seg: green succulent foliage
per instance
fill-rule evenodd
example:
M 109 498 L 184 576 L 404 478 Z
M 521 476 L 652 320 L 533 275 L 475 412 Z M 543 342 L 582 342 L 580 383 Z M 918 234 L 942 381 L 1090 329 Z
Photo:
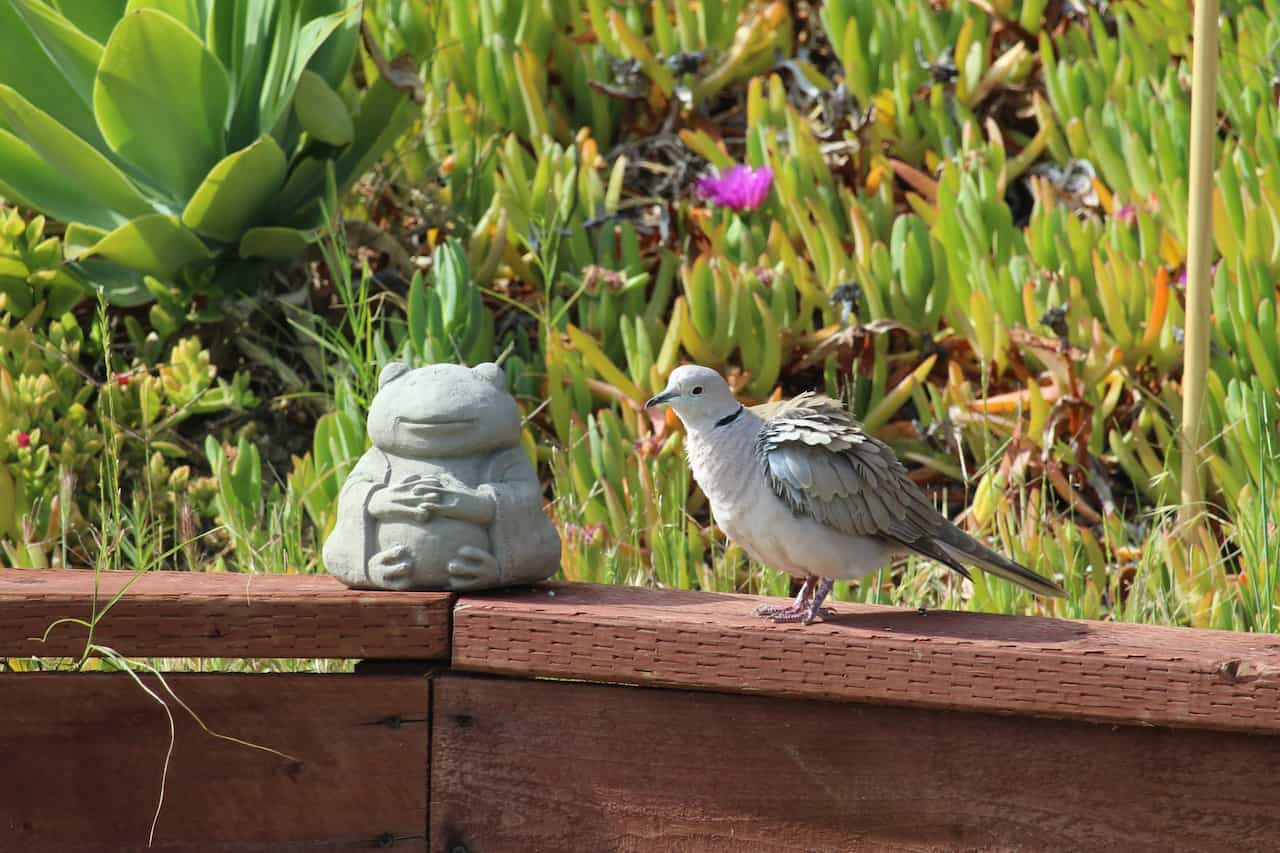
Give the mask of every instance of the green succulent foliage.
M 220 378 L 209 353 L 194 336 L 179 341 L 154 364 L 137 363 L 122 371 L 112 367 L 106 381 L 97 381 L 81 365 L 103 364 L 100 328 L 88 335 L 71 312 L 45 323 L 32 314 L 19 323 L 11 316 L 0 318 L 0 556 L 0 562 L 20 566 L 50 566 L 64 541 L 74 547 L 88 520 L 100 516 L 105 454 L 109 454 L 116 480 L 132 482 L 134 499 L 150 503 L 154 512 L 198 515 L 213 511 L 204 479 L 192 476 L 185 444 L 178 427 L 191 418 L 244 410 L 257 405 L 246 373 L 238 373 L 229 381 Z M 109 503 L 120 496 L 107 493 Z
M 1 0 L 0 31 L 16 34 L 0 61 L 0 195 L 68 223 L 66 253 L 78 275 L 102 287 L 110 301 L 127 306 L 152 299 L 148 275 L 164 286 L 226 284 L 244 273 L 239 262 L 293 258 L 311 242 L 340 193 L 370 167 L 415 118 L 416 106 L 368 66 L 369 87 L 362 94 L 351 84 L 349 72 L 358 57 L 361 4 L 353 0 L 263 0 L 251 3 L 141 1 L 96 4 Z
M 335 392 L 333 410 L 320 417 L 316 424 L 312 451 L 302 456 L 293 458 L 293 468 L 288 480 L 288 491 L 300 501 L 323 541 L 334 527 L 339 492 L 349 473 L 368 446 L 364 407 L 347 382 L 339 382 Z
M 65 269 L 62 241 L 54 236 L 45 236 L 45 218 L 38 216 L 26 222 L 15 209 L 0 210 L 0 311 L 23 319 L 42 309 L 45 315 L 59 317 L 90 293 L 89 289 Z
M 413 356 L 428 363 L 455 362 L 473 365 L 492 358 L 495 338 L 493 317 L 483 302 L 479 289 L 473 283 L 469 273 L 466 255 L 459 240 L 451 239 L 434 250 L 429 288 L 419 272 L 414 275 L 408 295 L 408 344 Z

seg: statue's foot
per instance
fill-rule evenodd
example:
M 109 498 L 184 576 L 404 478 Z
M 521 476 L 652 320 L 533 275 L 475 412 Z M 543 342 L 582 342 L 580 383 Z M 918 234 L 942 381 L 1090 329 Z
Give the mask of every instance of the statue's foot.
M 401 545 L 396 545 L 374 555 L 369 561 L 368 571 L 370 579 L 376 588 L 399 591 L 405 591 L 412 588 L 414 581 L 414 564 L 409 551 Z
M 501 585 L 501 569 L 495 557 L 486 550 L 472 546 L 462 546 L 457 555 L 448 562 L 448 572 L 450 580 L 450 589 L 455 592 L 475 591 L 492 588 Z

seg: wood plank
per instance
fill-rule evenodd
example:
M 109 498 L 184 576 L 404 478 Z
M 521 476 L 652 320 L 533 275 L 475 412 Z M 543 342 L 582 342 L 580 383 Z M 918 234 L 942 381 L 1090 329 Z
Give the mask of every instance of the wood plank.
M 153 849 L 164 851 L 251 851 L 388 846 L 404 850 L 425 848 L 429 681 L 423 676 L 209 674 L 168 675 L 175 693 L 215 731 L 275 748 L 296 757 L 296 762 L 208 736 L 172 702 L 178 729 Z M 162 767 L 169 741 L 165 712 L 125 674 L 0 674 L 0 751 L 5 769 L 0 776 L 0 852 L 144 850 L 161 786 Z
M 1280 734 L 1280 636 L 944 611 L 927 612 L 837 603 L 833 619 L 809 626 L 773 624 L 751 614 L 763 598 L 577 584 L 548 584 L 538 588 L 462 597 L 454 609 L 453 669 L 528 677 L 548 677 L 1000 713 Z
M 179 657 L 448 659 L 451 593 L 398 593 L 350 590 L 330 576 L 167 572 L 102 572 L 97 600 L 104 603 L 136 577 L 126 594 L 99 623 L 94 640 L 129 656 Z M 66 622 L 54 629 L 47 644 L 33 641 L 59 618 L 89 619 L 94 593 L 94 572 L 83 570 L 0 570 L 0 656 L 79 656 L 84 646 L 86 629 Z
M 1271 806 L 1280 795 L 1280 738 L 838 703 L 443 674 L 434 681 L 429 850 L 496 853 L 538 850 L 683 851 L 1015 850 L 1062 851 L 1275 850 L 1280 833 L 1280 811 Z

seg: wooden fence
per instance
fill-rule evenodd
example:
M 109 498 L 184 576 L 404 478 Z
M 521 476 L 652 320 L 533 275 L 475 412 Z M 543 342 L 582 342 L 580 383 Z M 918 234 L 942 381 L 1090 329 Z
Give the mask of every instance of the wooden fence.
M 279 755 L 211 736 L 169 696 L 177 729 L 153 849 L 241 851 L 385 848 L 477 853 L 497 851 L 1012 850 L 1077 851 L 1280 850 L 1280 636 L 841 605 L 832 621 L 808 627 L 769 625 L 752 616 L 752 597 L 566 584 L 477 596 L 352 592 L 328 578 L 162 573 L 140 577 L 97 625 L 92 642 L 135 657 L 360 659 L 354 674 L 259 674 L 229 671 L 167 675 L 167 686 L 213 731 L 275 749 Z M 0 851 L 145 850 L 170 740 L 166 710 L 127 674 L 54 672 L 0 674 Z M 56 619 L 91 617 L 95 578 L 90 572 L 0 570 L 0 657 L 81 655 L 86 629 L 65 621 L 36 641 Z M 100 603 L 118 593 L 134 576 L 107 574 L 99 578 Z M 167 697 L 158 679 L 143 675 L 141 684 Z

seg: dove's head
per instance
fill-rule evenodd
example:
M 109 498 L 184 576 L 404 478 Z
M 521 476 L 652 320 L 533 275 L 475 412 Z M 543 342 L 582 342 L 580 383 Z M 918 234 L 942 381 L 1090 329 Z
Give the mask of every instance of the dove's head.
M 665 390 L 647 401 L 646 408 L 665 403 L 670 405 L 687 427 L 696 430 L 711 429 L 716 423 L 734 415 L 741 407 L 728 384 L 721 375 L 712 369 L 696 365 L 685 365 L 675 369 L 670 375 Z

